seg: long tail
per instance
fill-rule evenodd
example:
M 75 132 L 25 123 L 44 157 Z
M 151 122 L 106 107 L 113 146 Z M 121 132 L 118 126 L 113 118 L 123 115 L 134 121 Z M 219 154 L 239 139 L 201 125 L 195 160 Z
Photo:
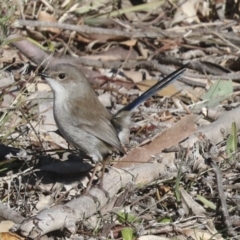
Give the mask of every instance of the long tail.
M 134 100 L 126 106 L 119 110 L 115 115 L 116 117 L 120 113 L 124 111 L 130 111 L 137 107 L 138 106 L 146 100 L 155 94 L 155 92 L 156 92 L 164 88 L 171 83 L 176 80 L 185 72 L 186 68 L 188 65 L 188 63 L 187 63 L 164 78 L 160 81 L 158 82 L 150 88 L 140 96 Z

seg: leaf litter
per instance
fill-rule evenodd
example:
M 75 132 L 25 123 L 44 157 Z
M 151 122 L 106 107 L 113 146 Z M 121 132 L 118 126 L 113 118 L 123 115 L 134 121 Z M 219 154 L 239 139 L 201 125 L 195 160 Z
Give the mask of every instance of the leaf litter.
M 52 94 L 47 84 L 35 77 L 39 66 L 47 67 L 46 57 L 55 61 L 70 62 L 81 67 L 93 85 L 103 104 L 113 113 L 138 96 L 163 76 L 172 72 L 178 66 L 190 61 L 190 67 L 181 79 L 147 101 L 134 112 L 128 155 L 121 157 L 116 154 L 112 156 L 113 160 L 120 159 L 109 172 L 154 162 L 159 164 L 161 170 L 154 180 L 149 180 L 151 173 L 146 169 L 142 184 L 116 189 L 117 194 L 108 205 L 108 210 L 103 216 L 93 215 L 99 220 L 94 222 L 93 217 L 77 222 L 75 231 L 71 232 L 72 239 L 82 236 L 89 238 L 132 239 L 136 237 L 140 239 L 183 239 L 187 236 L 193 239 L 238 239 L 238 179 L 239 163 L 238 140 L 239 118 L 238 114 L 239 90 L 239 47 L 238 24 L 234 18 L 238 12 L 237 6 L 233 9 L 226 2 L 216 3 L 199 0 L 171 2 L 147 2 L 138 3 L 123 0 L 119 3 L 106 1 L 61 2 L 55 1 L 27 2 L 17 5 L 4 1 L 1 7 L 1 68 L 0 77 L 1 105 L 0 125 L 1 133 L 1 171 L 0 188 L 2 204 L 28 220 L 32 215 L 43 213 L 45 209 L 65 204 L 83 194 L 92 167 L 91 162 L 79 160 L 87 158 L 71 146 L 58 134 L 52 111 Z M 70 234 L 63 230 L 72 228 L 61 225 L 58 229 L 59 233 L 64 233 L 57 239 L 66 239 Z M 218 115 L 217 121 L 204 112 L 211 111 Z M 119 221 L 118 217 L 120 213 L 126 219 Z M 30 233 L 24 234 L 20 230 L 20 234 L 33 238 Z M 218 164 L 220 170 L 216 170 L 213 163 Z M 211 206 L 218 206 L 221 199 L 221 208 Z M 42 55 L 41 49 L 48 51 Z M 232 124 L 236 127 L 233 134 Z

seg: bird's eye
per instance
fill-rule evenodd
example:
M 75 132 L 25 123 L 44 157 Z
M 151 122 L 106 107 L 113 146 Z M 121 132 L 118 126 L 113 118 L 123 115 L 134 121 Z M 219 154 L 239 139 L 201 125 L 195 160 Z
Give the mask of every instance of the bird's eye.
M 63 73 L 61 73 L 58 75 L 59 79 L 63 79 L 67 76 Z

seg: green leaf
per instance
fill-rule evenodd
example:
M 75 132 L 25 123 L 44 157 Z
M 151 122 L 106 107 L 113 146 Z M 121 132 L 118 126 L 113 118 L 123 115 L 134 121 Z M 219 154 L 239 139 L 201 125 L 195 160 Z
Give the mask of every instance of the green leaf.
M 165 218 L 161 219 L 160 223 L 168 223 L 172 222 L 170 218 Z
M 229 95 L 233 93 L 233 84 L 231 80 L 227 81 L 219 80 L 217 81 L 216 81 L 202 97 L 203 103 L 198 104 L 197 103 L 195 108 L 200 109 L 203 107 L 214 107 L 218 105 L 221 102 L 229 97 Z
M 150 9 L 155 9 L 160 6 L 164 4 L 164 1 L 159 1 L 157 0 L 157 1 L 146 3 L 122 9 L 118 9 L 114 11 L 109 12 L 111 13 L 102 14 L 101 17 L 102 18 L 116 17 L 122 15 L 120 14 L 125 14 L 131 12 L 145 11 Z M 86 17 L 84 20 L 85 23 L 89 23 L 89 21 L 92 17 L 93 18 L 97 16 L 92 16 L 90 17 Z
M 228 138 L 227 140 L 226 149 L 227 155 L 228 157 L 232 162 L 233 158 L 233 153 L 236 152 L 237 148 L 237 144 L 238 140 L 237 135 L 237 129 L 236 124 L 234 121 L 232 124 L 231 133 Z
M 135 216 L 125 212 L 119 212 L 117 213 L 118 219 L 118 221 L 122 223 L 131 223 L 135 221 L 136 219 L 136 217 Z
M 121 233 L 123 240 L 132 240 L 133 238 L 133 236 L 134 232 L 132 228 L 126 227 L 128 228 L 123 228 L 121 231 Z
M 212 208 L 210 209 L 216 210 L 216 205 L 212 202 L 208 200 L 202 196 L 201 195 L 197 195 L 197 199 L 203 203 L 205 207 Z

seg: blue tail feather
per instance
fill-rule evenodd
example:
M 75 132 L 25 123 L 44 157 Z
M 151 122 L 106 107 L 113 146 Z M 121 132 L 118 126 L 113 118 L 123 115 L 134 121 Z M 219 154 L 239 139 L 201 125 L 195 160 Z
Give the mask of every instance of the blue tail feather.
M 120 113 L 124 111 L 130 111 L 137 107 L 138 106 L 146 100 L 152 96 L 158 91 L 164 88 L 171 83 L 179 78 L 185 71 L 188 64 L 183 65 L 183 66 L 167 76 L 160 81 L 158 82 L 150 88 L 140 96 L 134 100 L 126 106 L 119 110 L 115 115 L 116 116 Z

